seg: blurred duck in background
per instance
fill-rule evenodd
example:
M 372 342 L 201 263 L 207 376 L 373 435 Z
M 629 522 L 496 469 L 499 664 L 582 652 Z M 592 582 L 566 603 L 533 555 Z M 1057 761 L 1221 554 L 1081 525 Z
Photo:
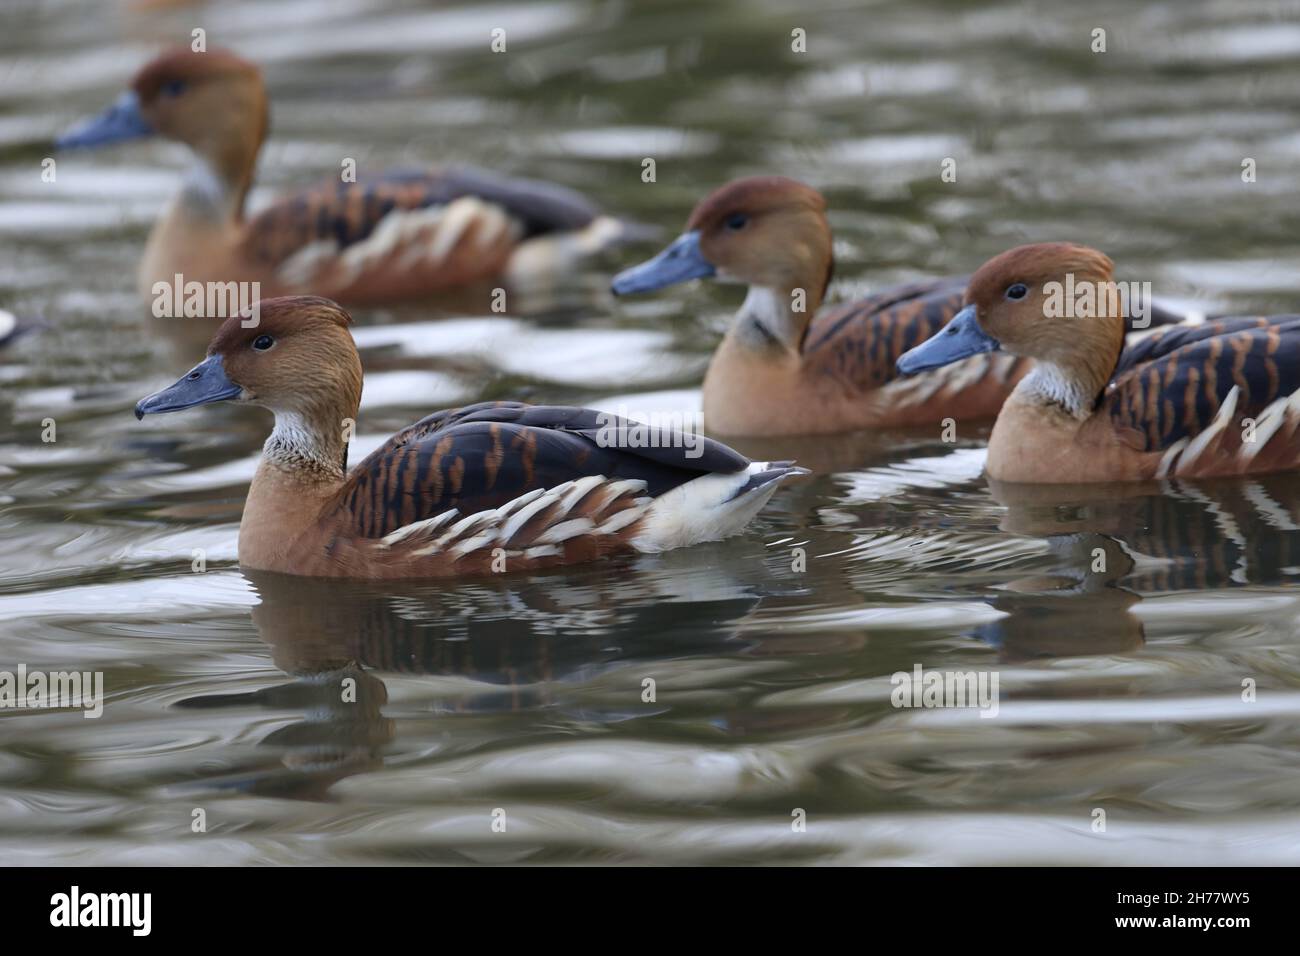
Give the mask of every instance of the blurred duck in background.
M 1001 411 L 990 438 L 986 473 L 1000 482 L 1063 483 L 1227 476 L 1289 470 L 1300 464 L 1300 315 L 1218 319 L 1199 325 L 1163 329 L 1126 348 L 1125 324 L 1112 295 L 1096 293 L 1094 314 L 1064 315 L 1050 302 L 1056 288 L 1111 288 L 1113 262 L 1099 251 L 1065 242 L 1019 246 L 992 259 L 973 275 L 961 311 L 946 328 L 898 359 L 899 372 L 909 375 L 963 362 L 973 356 L 1007 354 L 1036 361 Z
M 15 316 L 11 313 L 4 310 L 0 310 L 0 348 L 3 348 L 10 344 L 17 338 L 20 333 L 19 325 Z
M 961 420 L 992 419 L 1032 362 L 1010 354 L 975 354 L 954 365 L 914 378 L 899 376 L 894 364 L 903 353 L 938 332 L 960 310 L 967 276 L 907 284 L 820 311 L 833 273 L 832 237 L 823 196 L 803 183 L 779 175 L 738 179 L 717 189 L 694 208 L 682 235 L 653 259 L 619 273 L 611 286 L 616 295 L 647 292 L 700 277 L 748 284 L 747 296 L 711 362 L 703 386 L 703 416 L 711 433 L 756 436 L 831 433 L 867 428 L 930 424 L 949 417 Z M 1167 324 L 1180 318 L 1162 310 L 1153 310 L 1152 323 Z
M 348 328 L 350 317 L 333 302 L 313 296 L 264 300 L 254 328 L 238 315 L 225 320 L 214 337 L 207 358 L 175 384 L 137 403 L 137 417 L 228 400 L 272 409 L 276 420 L 251 486 L 240 526 L 238 554 L 244 568 L 313 576 L 376 579 L 464 576 L 571 564 L 619 554 L 656 553 L 741 532 L 785 479 L 808 473 L 788 462 L 758 463 L 702 436 L 667 431 L 649 435 L 643 426 L 589 409 L 492 401 L 435 413 L 400 432 L 348 473 L 346 466 L 349 424 L 357 420 L 362 384 L 361 362 Z
M 259 281 L 263 298 L 302 292 L 318 293 L 355 306 L 392 303 L 491 280 L 526 284 L 566 268 L 644 229 L 603 214 L 581 194 L 549 183 L 507 178 L 469 169 L 407 170 L 357 176 L 357 182 L 331 181 L 279 201 L 250 218 L 245 208 L 256 160 L 268 130 L 268 101 L 259 68 L 227 51 L 178 49 L 163 53 L 140 70 L 129 89 L 104 113 L 74 128 L 57 141 L 58 148 L 93 147 L 156 135 L 186 144 L 197 159 L 180 192 L 154 226 L 137 274 L 142 295 L 151 296 L 156 282 L 172 283 L 178 273 L 188 282 Z
M 21 318 L 6 310 L 0 308 L 0 349 L 6 348 L 26 334 L 36 331 L 42 327 L 41 322 L 28 318 Z

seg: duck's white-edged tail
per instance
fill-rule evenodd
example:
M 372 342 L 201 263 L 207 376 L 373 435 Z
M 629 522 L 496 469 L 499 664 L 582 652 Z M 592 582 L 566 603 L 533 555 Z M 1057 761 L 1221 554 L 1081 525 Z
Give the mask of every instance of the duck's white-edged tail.
M 810 473 L 790 462 L 753 462 L 743 471 L 732 473 L 711 473 L 684 483 L 653 500 L 642 518 L 639 531 L 631 542 L 639 551 L 653 553 L 724 538 L 742 531 L 772 496 L 782 481 Z

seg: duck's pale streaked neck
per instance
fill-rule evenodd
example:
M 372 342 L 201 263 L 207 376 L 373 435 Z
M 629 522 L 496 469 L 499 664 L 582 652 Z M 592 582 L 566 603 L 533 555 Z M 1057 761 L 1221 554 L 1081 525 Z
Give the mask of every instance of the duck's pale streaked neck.
M 799 290 L 784 291 L 764 286 L 751 285 L 737 315 L 735 326 L 735 336 L 746 347 L 762 350 L 777 348 L 798 352 L 811 310 L 816 308 L 815 300 L 805 291 L 799 296 Z M 795 310 L 797 295 L 803 308 L 802 312 Z
M 223 175 L 203 156 L 195 155 L 192 164 L 184 175 L 179 196 L 179 208 L 189 217 L 218 223 L 239 221 L 242 217 L 248 182 L 239 183 L 233 182 Z
M 187 211 L 210 218 L 218 218 L 229 204 L 229 190 L 208 163 L 200 157 L 196 157 L 184 175 L 180 193 L 181 200 Z
M 1100 387 L 1094 389 L 1090 383 L 1084 382 L 1077 377 L 1069 374 L 1054 363 L 1039 359 L 1019 387 L 1021 394 L 1033 403 L 1058 407 L 1074 418 L 1083 419 L 1091 415 Z
M 263 446 L 263 459 L 290 473 L 312 480 L 341 481 L 345 475 L 348 445 L 344 434 L 350 434 L 356 418 L 348 420 L 340 418 L 328 426 L 294 411 L 276 411 L 274 429 Z

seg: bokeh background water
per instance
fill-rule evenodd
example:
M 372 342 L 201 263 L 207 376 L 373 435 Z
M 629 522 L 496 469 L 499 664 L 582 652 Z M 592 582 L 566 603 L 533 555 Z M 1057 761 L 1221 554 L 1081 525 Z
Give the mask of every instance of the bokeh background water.
M 98 721 L 70 712 L 0 711 L 0 857 L 6 864 L 345 862 L 1293 863 L 1300 859 L 1300 524 L 1297 478 L 1039 492 L 990 487 L 982 475 L 984 429 L 962 422 L 955 446 L 931 430 L 777 443 L 818 473 L 782 492 L 746 537 L 660 557 L 454 586 L 348 587 L 241 574 L 234 559 L 239 508 L 268 422 L 255 410 L 215 408 L 138 424 L 130 406 L 201 356 L 206 326 L 154 320 L 134 292 L 133 270 L 150 224 L 186 165 L 182 148 L 153 141 L 59 159 L 55 184 L 40 178 L 55 133 L 106 104 L 160 43 L 187 41 L 193 28 L 263 64 L 274 106 L 253 203 L 338 171 L 342 156 L 375 167 L 453 160 L 566 183 L 673 235 L 700 194 L 735 175 L 782 171 L 826 191 L 837 236 L 835 299 L 909 278 L 962 272 L 1018 241 L 1066 238 L 1097 245 L 1170 304 L 1199 311 L 1291 311 L 1299 301 L 1300 3 L 1259 0 L 1099 3 L 803 0 L 434 4 L 395 0 L 304 0 L 178 4 L 8 0 L 0 19 L 0 306 L 47 325 L 0 356 L 0 668 L 103 670 L 109 699 Z M 603 293 L 610 270 L 655 250 L 635 247 L 504 316 L 449 301 L 355 314 L 367 375 L 361 447 L 438 406 L 504 396 L 658 409 L 692 407 L 706 360 L 741 293 L 702 285 L 616 304 Z M 919 666 L 999 675 L 1000 713 L 892 708 L 890 675 Z M 489 52 L 491 29 L 506 29 L 507 53 Z M 957 183 L 939 181 L 943 158 L 957 159 Z M 641 182 L 642 158 L 657 160 L 657 182 Z M 807 53 L 791 52 L 794 29 L 806 30 Z M 1106 29 L 1106 53 L 1091 52 L 1096 27 Z

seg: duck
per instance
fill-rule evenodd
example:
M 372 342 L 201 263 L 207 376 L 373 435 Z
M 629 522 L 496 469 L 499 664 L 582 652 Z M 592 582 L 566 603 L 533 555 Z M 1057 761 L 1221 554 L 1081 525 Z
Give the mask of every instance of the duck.
M 1094 248 L 1060 241 L 1019 246 L 990 259 L 971 277 L 961 310 L 945 328 L 898 359 L 899 374 L 923 374 L 979 354 L 1008 354 L 1035 361 L 1000 411 L 989 437 L 986 474 L 995 481 L 1019 484 L 1126 482 L 1258 474 L 1295 469 L 1300 459 L 1300 315 L 1222 317 L 1198 324 L 1162 328 L 1128 345 L 1111 258 Z M 1062 299 L 1062 289 L 1077 289 L 1074 299 Z
M 21 338 L 31 333 L 39 331 L 45 327 L 43 323 L 38 320 L 25 316 L 21 317 L 8 310 L 0 309 L 0 351 L 7 348 Z
M 268 98 L 259 68 L 228 50 L 179 48 L 164 51 L 140 69 L 127 89 L 107 111 L 72 128 L 55 142 L 58 149 L 92 148 L 156 135 L 187 145 L 195 161 L 180 190 L 153 226 L 136 276 L 141 296 L 156 299 L 175 283 L 258 282 L 260 299 L 295 294 L 320 294 L 352 306 L 393 304 L 498 279 L 517 284 L 541 280 L 636 234 L 638 226 L 604 214 L 581 193 L 550 183 L 505 177 L 469 168 L 406 169 L 339 177 L 281 199 L 251 216 L 246 209 L 257 158 L 269 128 Z
M 715 440 L 665 427 L 655 429 L 592 409 L 495 401 L 435 412 L 401 431 L 348 471 L 348 438 L 357 419 L 362 388 L 362 366 L 349 327 L 352 318 L 339 304 L 321 297 L 299 296 L 263 300 L 254 311 L 225 318 L 213 337 L 205 358 L 174 384 L 137 402 L 136 418 L 225 401 L 268 408 L 275 417 L 248 493 L 239 531 L 238 559 L 245 569 L 308 576 L 370 579 L 439 578 L 539 569 L 625 554 L 654 553 L 727 537 L 742 531 L 785 480 L 809 473 L 790 462 L 754 462 Z
M 733 436 L 821 435 L 862 429 L 928 425 L 945 420 L 994 419 L 1005 399 L 1031 366 L 1031 362 L 1008 354 L 982 354 L 922 376 L 902 377 L 894 370 L 897 358 L 941 329 L 960 310 L 967 276 L 946 277 L 888 288 L 858 300 L 821 309 L 834 271 L 832 236 L 823 195 L 803 182 L 777 174 L 738 178 L 716 189 L 695 206 L 682 233 L 654 258 L 616 274 L 610 289 L 617 296 L 648 292 L 693 279 L 713 279 L 747 284 L 747 294 L 708 366 L 702 389 L 703 417 L 711 433 Z M 1149 317 L 1159 325 L 1181 318 L 1162 308 Z
M 16 316 L 7 310 L 0 309 L 0 349 L 8 346 L 20 336 L 22 330 Z

